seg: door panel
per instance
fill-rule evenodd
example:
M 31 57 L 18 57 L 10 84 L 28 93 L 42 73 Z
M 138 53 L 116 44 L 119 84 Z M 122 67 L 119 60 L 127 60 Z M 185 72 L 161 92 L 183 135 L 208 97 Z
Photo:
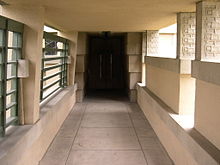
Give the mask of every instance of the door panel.
M 90 45 L 89 49 L 88 80 L 88 88 L 91 89 L 122 89 L 124 86 L 124 77 L 123 73 L 124 65 L 123 54 L 124 56 L 124 41 L 122 37 L 118 37 L 112 36 L 114 37 L 103 38 L 105 37 L 90 37 L 89 44 Z

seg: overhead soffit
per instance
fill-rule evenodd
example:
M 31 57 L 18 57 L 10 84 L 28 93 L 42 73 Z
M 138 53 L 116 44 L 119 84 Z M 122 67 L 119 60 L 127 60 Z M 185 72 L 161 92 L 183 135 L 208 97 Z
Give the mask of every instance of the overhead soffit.
M 46 10 L 45 23 L 49 25 L 57 28 L 64 31 L 130 31 L 134 31 L 155 30 L 163 28 L 176 22 L 176 13 L 181 12 L 194 12 L 195 8 L 196 0 L 66 0 L 60 1 L 56 0 L 6 0 L 4 1 L 12 5 L 14 4 L 38 6 L 44 6 Z

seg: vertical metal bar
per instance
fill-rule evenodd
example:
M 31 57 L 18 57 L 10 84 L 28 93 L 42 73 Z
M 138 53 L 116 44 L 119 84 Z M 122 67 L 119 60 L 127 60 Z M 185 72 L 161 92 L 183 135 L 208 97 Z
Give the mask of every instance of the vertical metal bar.
M 20 85 L 21 87 L 20 81 L 21 80 L 17 79 L 17 91 L 16 89 L 17 93 L 17 99 L 16 97 L 17 101 L 16 99 L 17 105 L 16 103 L 17 108 L 18 124 L 22 124 L 21 121 L 22 116 L 21 113 L 21 108 L 20 104 L 21 105 L 19 97 L 21 96 L 20 93 L 21 95 L 20 90 Z M 20 48 L 22 49 L 19 49 L 20 56 L 17 58 L 20 59 L 22 58 L 22 52 L 23 48 L 22 50 L 23 46 L 23 33 L 20 33 L 21 37 L 20 35 L 21 39 L 20 43 L 21 42 Z M 18 62 L 17 64 L 17 69 L 16 69 L 18 73 Z M 16 76 L 17 78 L 17 75 Z
M 44 50 L 42 54 L 43 54 L 42 56 L 43 56 L 41 64 L 41 82 L 40 95 L 40 101 L 44 100 L 43 99 L 43 83 L 44 71 L 43 70 L 44 66 Z
M 60 77 L 60 87 L 63 87 L 63 82 L 64 72 L 61 72 Z M 64 69 L 63 64 L 64 66 L 64 58 L 62 58 L 61 61 L 61 71 L 65 70 Z M 65 56 L 65 52 L 64 55 L 62 51 L 61 56 Z M 64 43 L 63 42 L 63 44 L 64 44 Z M 65 45 L 64 46 L 65 48 Z
M 8 47 L 8 31 L 6 30 L 4 30 L 5 44 L 3 56 L 3 61 L 4 65 L 3 63 L 4 68 L 3 81 L 3 119 L 4 117 L 3 122 L 3 133 L 2 133 L 4 137 L 6 130 L 6 98 L 7 82 L 7 59 L 8 51 L 7 53 Z M 8 27 L 8 23 L 6 20 L 6 27 Z
M 67 41 L 66 40 L 65 47 L 65 54 L 64 63 L 65 73 L 64 77 L 65 75 L 64 80 L 64 86 L 67 86 L 67 71 L 68 73 L 67 66 L 67 60 L 69 53 L 69 46 Z
M 1 89 L 1 97 L 2 95 L 1 99 L 1 103 L 0 107 L 1 105 L 0 109 L 1 107 L 0 112 L 0 136 L 3 136 L 3 132 L 4 120 L 4 102 L 3 98 L 4 99 L 3 97 L 4 83 L 4 81 L 3 83 L 4 75 L 4 68 L 3 64 L 4 62 L 3 57 L 4 59 L 3 55 L 4 56 L 3 50 L 4 52 L 3 46 L 2 44 L 1 52 L 2 58 L 1 56 L 1 61 L 2 65 L 0 65 L 1 69 L 0 67 L 1 76 L 2 77 L 0 77 L 2 81 L 1 82 L 0 91 Z M 4 30 L 3 32 L 3 39 L 4 37 Z
M 19 112 L 18 114 L 19 108 L 19 103 L 18 99 L 19 93 L 19 87 L 18 72 L 18 63 L 16 63 L 16 78 L 17 76 L 16 83 L 16 92 L 17 90 L 16 95 L 16 111 L 15 115 L 18 116 Z M 16 61 L 18 61 L 20 58 L 19 53 L 22 53 L 20 52 L 18 53 L 18 55 L 16 51 Z M 22 34 L 18 33 L 17 40 L 17 47 L 19 47 L 18 42 L 19 44 L 19 37 L 21 36 L 18 36 Z M 21 51 L 22 50 L 17 50 L 17 51 Z M 18 120 L 17 123 L 18 125 Z
M 12 101 L 16 102 L 16 106 L 14 107 L 13 108 L 14 112 L 13 110 L 12 115 L 14 117 L 18 116 L 18 103 L 17 105 L 18 101 L 18 89 L 17 91 L 18 87 L 18 83 L 17 72 L 18 67 L 17 69 L 17 63 L 14 69 L 15 69 L 15 75 L 16 77 L 15 82 L 12 83 L 13 88 L 17 89 L 16 90 L 15 96 L 12 97 L 14 97 Z M 13 33 L 13 45 L 14 43 L 13 47 L 18 47 L 18 42 L 19 34 L 14 32 Z M 16 61 L 17 61 L 19 57 L 18 56 L 16 51 L 14 55 L 12 51 L 12 56 L 15 55 L 15 57 Z M 8 57 L 7 55 L 7 59 L 8 61 Z M 12 70 L 14 73 L 13 69 Z
M 67 39 L 63 40 L 65 39 L 60 40 L 60 37 L 56 36 L 54 39 L 48 39 L 52 41 L 50 42 L 56 43 L 56 48 L 51 48 L 51 51 L 55 50 L 57 52 L 53 54 L 58 56 L 58 52 L 60 52 L 60 58 L 56 58 L 59 60 L 59 64 L 57 68 L 61 69 L 60 70 L 60 71 L 56 73 L 49 76 L 45 79 L 44 75 L 45 71 L 44 66 L 45 68 L 45 64 L 44 55 L 42 60 L 41 75 L 41 101 L 48 97 L 58 89 L 58 88 L 49 93 L 46 97 L 43 97 L 43 95 L 46 90 L 42 90 L 44 89 L 44 82 L 48 79 L 53 78 L 51 77 L 59 76 L 60 79 L 59 79 L 55 85 L 58 83 L 59 83 L 59 87 L 63 88 L 63 87 L 67 86 L 67 65 L 68 47 L 68 43 L 69 41 Z M 57 43 L 59 42 L 63 44 L 62 48 L 57 48 Z M 49 61 L 54 60 L 53 58 L 47 58 L 46 61 Z M 44 36 L 45 42 L 46 44 L 47 37 L 48 36 Z M 46 50 L 45 48 L 42 50 Z M 53 76 L 54 74 L 55 76 Z M 51 87 L 53 87 L 52 85 Z
M 4 89 L 5 91 L 5 46 L 6 45 L 2 45 L 2 51 L 1 49 L 2 53 L 1 51 L 2 55 L 2 61 L 1 72 L 2 70 L 1 78 L 2 82 L 1 82 L 2 84 L 1 89 L 2 93 L 1 104 L 2 108 L 1 106 L 2 109 L 0 113 L 1 113 L 1 123 L 0 123 L 1 125 L 0 136 L 4 136 L 5 134 L 5 108 L 6 110 L 5 101 L 5 94 L 6 96 Z M 5 36 L 5 30 L 3 30 L 3 44 L 4 44 Z

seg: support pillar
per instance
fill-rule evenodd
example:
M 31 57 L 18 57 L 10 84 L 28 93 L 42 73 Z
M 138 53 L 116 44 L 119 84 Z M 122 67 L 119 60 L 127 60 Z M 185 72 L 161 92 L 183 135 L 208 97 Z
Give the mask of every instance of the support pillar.
M 147 30 L 146 33 L 146 51 L 145 56 L 157 56 L 159 53 L 159 30 Z M 145 66 L 145 75 L 148 73 L 146 73 L 147 71 L 147 66 L 145 61 L 144 60 Z M 147 84 L 147 76 L 145 76 L 145 84 Z
M 18 21 L 24 23 L 23 48 L 23 53 L 22 57 L 29 60 L 29 77 L 21 80 L 22 84 L 23 91 L 21 91 L 23 95 L 23 101 L 24 99 L 23 106 L 19 109 L 24 112 L 24 121 L 22 121 L 22 124 L 33 124 L 39 119 L 40 107 L 40 89 L 41 69 L 42 47 L 43 35 L 44 19 L 44 15 L 45 9 L 42 7 L 35 7 L 23 5 L 10 5 L 2 7 L 1 15 Z
M 220 23 L 220 11 L 219 13 L 220 7 L 220 2 L 208 1 L 203 1 L 198 3 L 197 4 L 197 20 L 196 24 L 197 24 L 196 28 L 197 34 L 196 33 L 197 38 L 196 47 L 196 60 L 199 60 L 213 62 L 219 62 L 220 60 L 220 29 L 219 31 Z
M 147 45 L 146 56 L 155 56 L 159 54 L 159 31 L 157 30 L 147 30 L 146 32 L 147 40 L 146 38 Z
M 87 34 L 85 33 L 78 33 L 77 50 L 76 70 L 75 80 L 78 86 L 77 93 L 76 92 L 77 102 L 82 102 L 84 98 L 85 94 L 85 77 L 86 65 L 87 47 Z
M 75 76 L 76 66 L 77 48 L 77 44 L 78 32 L 60 32 L 59 36 L 61 36 L 68 39 L 70 42 L 69 48 L 70 52 L 69 51 L 70 55 L 70 59 L 71 63 L 69 64 L 68 65 L 68 85 L 74 85 L 75 81 Z
M 195 37 L 196 33 L 195 29 L 196 21 L 196 13 L 191 13 L 178 13 L 177 16 L 177 59 L 194 60 L 195 58 Z
M 128 33 L 127 36 L 126 55 L 127 53 L 127 79 L 128 85 L 127 83 L 128 90 L 128 94 L 131 102 L 136 102 L 137 95 L 136 92 L 136 84 L 137 82 L 141 82 L 142 62 L 141 63 L 142 53 L 142 47 L 141 49 L 142 43 L 142 33 L 135 32 L 137 33 Z
M 213 144 L 220 150 L 220 137 L 219 128 L 220 122 L 219 118 L 220 112 L 219 110 L 220 104 L 219 100 L 220 96 L 220 76 L 219 72 L 220 68 L 220 1 L 202 1 L 197 3 L 197 13 L 196 26 L 196 59 L 193 63 L 192 74 L 195 79 L 196 77 L 196 89 L 195 112 L 195 129 L 197 130 Z
M 195 57 L 195 49 L 196 21 L 196 14 L 192 12 L 187 12 L 189 13 L 178 13 L 177 16 L 177 57 L 180 61 L 179 84 L 179 114 L 190 115 L 194 115 L 195 97 L 195 79 L 191 77 L 191 64 L 193 59 L 194 61 Z
M 147 34 L 148 33 L 144 32 L 142 34 L 142 85 L 145 86 L 146 84 L 145 79 L 146 81 L 146 68 L 145 59 L 147 48 L 147 44 L 146 46 L 147 42 Z

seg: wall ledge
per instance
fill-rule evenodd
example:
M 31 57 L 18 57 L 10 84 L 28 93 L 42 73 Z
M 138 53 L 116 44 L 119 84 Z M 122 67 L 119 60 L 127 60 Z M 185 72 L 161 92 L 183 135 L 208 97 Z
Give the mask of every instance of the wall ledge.
M 53 139 L 55 135 L 62 123 L 65 119 L 74 104 L 74 99 L 71 104 L 66 105 L 66 109 L 62 108 L 65 101 L 72 98 L 76 91 L 77 85 L 73 85 L 61 90 L 60 92 L 41 106 L 40 119 L 33 125 L 29 125 L 15 126 L 10 129 L 6 137 L 0 139 L 0 159 L 1 165 L 21 165 L 19 164 L 25 165 L 34 164 L 32 165 L 38 164 L 38 162 L 42 157 L 50 143 Z M 33 150 L 36 144 L 37 142 L 43 146 L 36 146 L 39 147 L 44 147 L 36 150 L 36 155 L 33 157 L 26 157 L 31 155 L 31 150 Z M 55 127 L 52 131 L 50 126 L 56 123 Z M 47 131 L 49 134 L 48 136 L 44 136 Z M 25 160 L 28 159 L 28 161 Z
M 145 63 L 149 65 L 153 65 L 152 66 L 167 70 L 172 72 L 179 73 L 180 73 L 180 60 L 178 59 L 165 58 L 157 57 L 153 57 L 145 56 Z
M 167 58 L 157 57 L 153 57 L 145 56 L 145 64 L 152 65 L 152 66 L 167 70 L 173 72 L 180 74 L 191 74 L 191 59 L 188 60 L 184 59 L 177 59 Z
M 137 84 L 137 90 L 139 93 L 141 89 L 145 94 L 148 98 L 144 98 L 148 103 L 151 108 L 160 118 L 169 129 L 176 137 L 187 150 L 189 153 L 199 165 L 219 165 L 220 163 L 220 151 L 210 142 L 196 130 L 194 128 L 190 129 L 185 129 L 178 124 L 178 123 L 172 116 L 172 115 L 176 115 L 171 108 L 167 105 L 147 88 L 140 84 Z M 153 124 L 152 127 L 154 128 Z
M 211 83 L 215 84 L 216 85 L 220 85 L 220 63 L 206 62 L 194 60 L 192 64 L 192 76 L 197 79 Z

